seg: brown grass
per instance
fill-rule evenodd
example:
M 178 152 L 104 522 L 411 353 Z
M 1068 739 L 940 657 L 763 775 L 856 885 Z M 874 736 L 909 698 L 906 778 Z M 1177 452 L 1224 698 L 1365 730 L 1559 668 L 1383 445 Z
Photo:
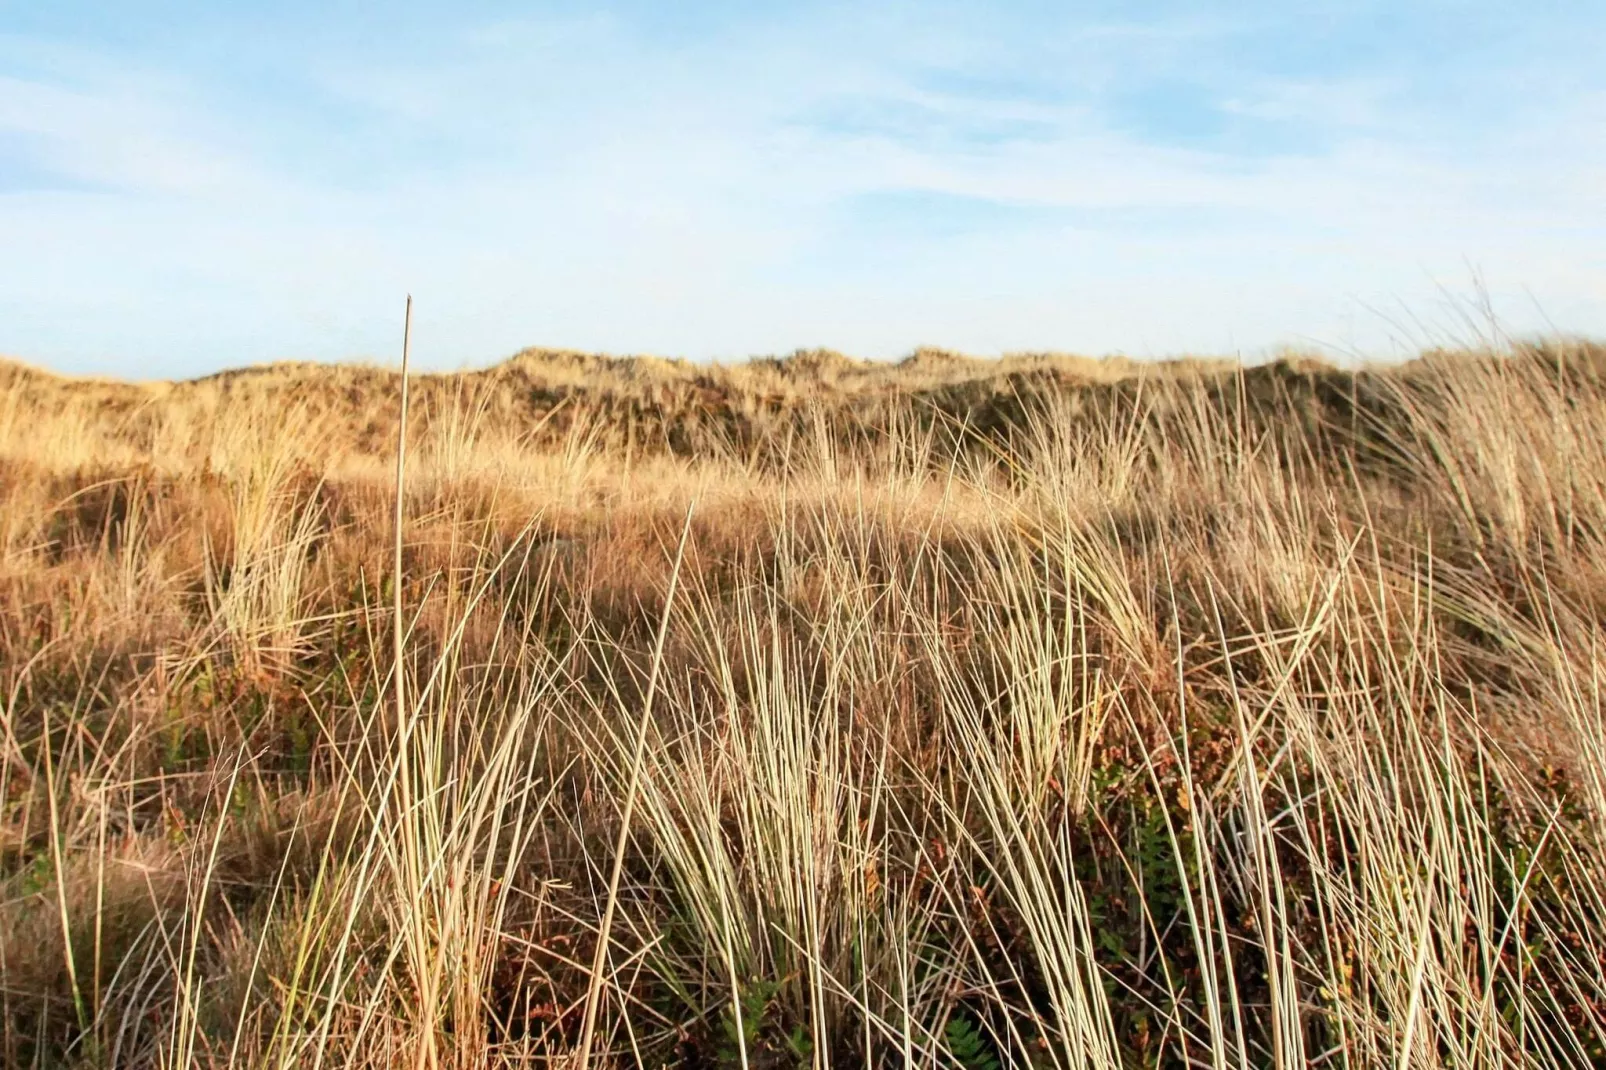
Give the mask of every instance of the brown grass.
M 928 350 L 894 366 L 818 352 L 730 367 L 531 351 L 486 371 L 414 378 L 402 554 L 405 709 L 392 702 L 394 450 L 398 378 L 386 369 L 284 365 L 167 384 L 70 380 L 0 363 L 0 1062 L 12 1066 L 394 1066 L 429 1051 L 447 1067 L 566 1063 L 594 1012 L 596 1063 L 752 1067 L 849 1065 L 1583 1067 L 1606 1061 L 1606 348 L 1562 344 L 1429 355 L 1401 367 L 1346 372 L 1310 360 L 1155 365 L 1030 355 L 991 363 Z M 671 600 L 681 523 L 695 503 Z

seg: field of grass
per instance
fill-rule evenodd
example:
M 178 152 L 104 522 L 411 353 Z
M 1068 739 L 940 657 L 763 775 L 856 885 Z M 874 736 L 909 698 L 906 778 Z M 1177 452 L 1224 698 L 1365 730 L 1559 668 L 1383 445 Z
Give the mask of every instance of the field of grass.
M 931 351 L 890 366 L 818 352 L 727 368 L 531 351 L 487 371 L 413 379 L 399 579 L 393 555 L 399 377 L 379 368 L 274 366 L 170 385 L 71 380 L 0 363 L 0 1064 L 7 1066 L 578 1066 L 590 1019 L 590 1065 L 789 1066 L 1515 1068 L 1606 1064 L 1606 347 L 1561 344 L 1436 354 L 1393 368 L 1348 372 L 1314 362 L 1125 364 L 1043 356 L 988 363 Z

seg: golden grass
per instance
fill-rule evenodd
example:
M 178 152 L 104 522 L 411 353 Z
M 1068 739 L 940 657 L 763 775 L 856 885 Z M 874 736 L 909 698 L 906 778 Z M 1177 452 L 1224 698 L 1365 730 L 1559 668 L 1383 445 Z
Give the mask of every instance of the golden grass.
M 1346 373 L 1309 360 L 1153 365 L 1028 355 L 989 363 L 927 350 L 895 366 L 817 352 L 729 367 L 532 351 L 485 371 L 413 380 L 398 588 L 391 546 L 399 381 L 386 369 L 284 365 L 171 384 L 70 380 L 0 363 L 0 1062 L 14 1066 L 570 1066 L 593 1021 L 592 1064 L 742 1066 L 1584 1067 L 1606 1062 L 1606 348 L 1556 343 Z

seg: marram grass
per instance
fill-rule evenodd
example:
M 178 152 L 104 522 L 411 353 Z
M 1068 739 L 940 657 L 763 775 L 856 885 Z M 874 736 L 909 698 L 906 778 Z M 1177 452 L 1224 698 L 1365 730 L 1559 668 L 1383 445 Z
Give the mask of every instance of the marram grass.
M 596 1021 L 591 1064 L 728 1066 L 1538 1068 L 1606 1063 L 1606 350 L 1557 344 L 1502 352 L 1435 353 L 1401 367 L 1346 372 L 1313 363 L 1118 365 L 1039 356 L 989 364 L 929 352 L 893 368 L 817 353 L 727 369 L 534 352 L 484 372 L 414 382 L 399 587 L 391 554 L 397 379 L 381 369 L 268 368 L 175 385 L 61 380 L 17 366 L 0 366 L 0 1056 L 5 1066 L 572 1066 L 588 1014 Z

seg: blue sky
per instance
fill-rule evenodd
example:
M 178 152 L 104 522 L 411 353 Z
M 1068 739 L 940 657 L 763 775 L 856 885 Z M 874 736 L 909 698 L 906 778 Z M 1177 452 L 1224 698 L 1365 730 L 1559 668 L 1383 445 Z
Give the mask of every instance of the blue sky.
M 897 4 L 357 2 L 185 3 L 0 0 L 0 352 L 67 371 L 167 377 L 280 358 L 394 360 L 402 294 L 415 293 L 419 359 L 437 368 L 486 363 L 529 344 L 726 359 L 820 345 L 886 358 L 931 343 L 983 354 L 1047 348 L 1096 353 L 1259 352 L 1284 342 L 1384 354 L 1456 330 L 1455 306 L 1481 281 L 1510 329 L 1606 333 L 1606 6 L 1598 3 L 1290 2 L 1260 4 L 952 3 Z

